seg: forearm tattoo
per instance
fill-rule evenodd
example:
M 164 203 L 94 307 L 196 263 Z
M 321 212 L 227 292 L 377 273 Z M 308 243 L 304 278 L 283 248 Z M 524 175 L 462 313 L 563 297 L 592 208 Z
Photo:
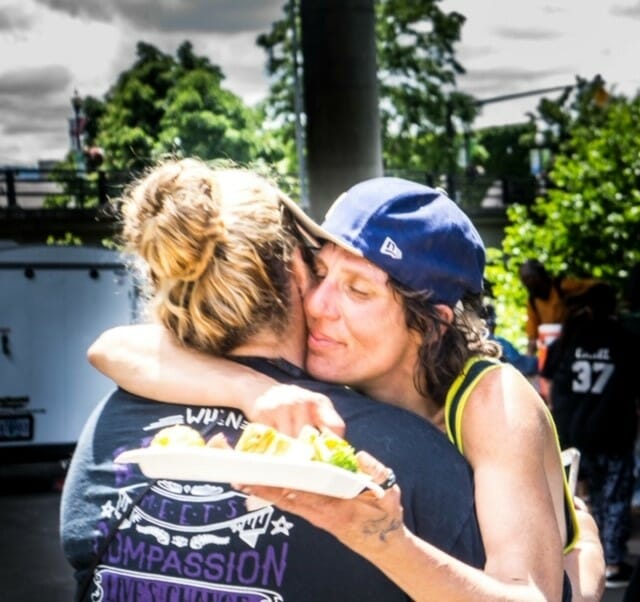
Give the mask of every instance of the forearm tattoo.
M 401 520 L 393 517 L 389 520 L 389 517 L 387 515 L 377 520 L 371 520 L 364 524 L 363 531 L 366 535 L 375 535 L 377 534 L 380 541 L 386 542 L 388 534 L 401 528 L 402 524 Z

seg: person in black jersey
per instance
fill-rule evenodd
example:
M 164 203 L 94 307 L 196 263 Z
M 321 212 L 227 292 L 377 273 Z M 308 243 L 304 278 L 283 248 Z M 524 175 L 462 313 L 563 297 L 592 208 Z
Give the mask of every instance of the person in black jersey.
M 634 446 L 637 428 L 637 406 L 640 388 L 635 374 L 638 339 L 629 333 L 615 316 L 616 298 L 613 288 L 601 285 L 592 288 L 576 302 L 568 305 L 568 316 L 561 335 L 549 348 L 542 375 L 551 382 L 551 404 L 562 447 L 577 447 L 581 453 L 581 475 L 587 484 L 592 512 L 598 525 L 607 563 L 606 587 L 624 587 L 629 581 L 631 568 L 625 561 L 631 525 L 631 500 L 633 492 Z

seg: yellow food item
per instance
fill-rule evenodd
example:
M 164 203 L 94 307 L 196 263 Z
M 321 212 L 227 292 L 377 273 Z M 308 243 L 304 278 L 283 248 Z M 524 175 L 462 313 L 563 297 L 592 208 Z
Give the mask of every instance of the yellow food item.
M 328 430 L 319 431 L 311 426 L 305 426 L 297 437 L 292 437 L 278 431 L 274 428 L 260 423 L 248 423 L 234 448 L 237 451 L 276 456 L 285 456 L 299 460 L 311 460 L 332 464 L 353 472 L 358 472 L 359 468 L 353 447 L 340 437 Z M 197 430 L 187 425 L 174 425 L 160 430 L 153 438 L 150 445 L 154 447 L 207 447 L 226 449 L 231 449 L 223 433 L 217 433 L 207 443 Z
M 239 451 L 269 455 L 297 457 L 297 458 L 307 460 L 312 459 L 314 451 L 313 447 L 302 441 L 279 432 L 275 428 L 259 423 L 249 423 L 236 444 L 235 449 Z
M 150 445 L 160 447 L 200 447 L 205 446 L 205 441 L 198 431 L 191 427 L 184 425 L 174 425 L 160 430 L 153 438 Z
M 359 472 L 359 467 L 354 448 L 345 440 L 328 429 L 323 429 L 321 432 L 310 426 L 304 426 L 297 438 L 311 445 L 314 449 L 314 453 L 312 459 L 332 464 L 352 472 Z
M 235 450 L 247 452 L 281 456 L 294 457 L 298 459 L 320 461 L 338 466 L 352 472 L 358 472 L 359 468 L 354 449 L 342 438 L 328 430 L 319 431 L 311 426 L 304 426 L 297 438 L 291 437 L 279 432 L 272 427 L 257 423 L 249 423 L 235 446 Z

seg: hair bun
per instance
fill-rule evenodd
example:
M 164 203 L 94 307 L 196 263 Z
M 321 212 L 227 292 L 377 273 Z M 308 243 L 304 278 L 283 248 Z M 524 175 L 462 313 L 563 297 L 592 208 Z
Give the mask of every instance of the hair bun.
M 134 249 L 148 264 L 153 278 L 192 281 L 198 279 L 213 259 L 215 252 L 226 241 L 226 230 L 220 215 L 220 196 L 218 188 L 211 178 L 211 172 L 205 164 L 194 160 L 185 160 L 164 165 L 139 185 L 125 209 L 125 238 L 133 244 Z

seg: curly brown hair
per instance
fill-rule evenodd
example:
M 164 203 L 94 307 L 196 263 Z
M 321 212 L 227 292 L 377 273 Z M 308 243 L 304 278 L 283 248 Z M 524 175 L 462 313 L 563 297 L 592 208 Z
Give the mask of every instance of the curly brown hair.
M 396 281 L 390 278 L 390 284 L 404 308 L 407 327 L 419 333 L 422 337 L 418 358 L 418 364 L 414 372 L 414 386 L 419 393 L 431 399 L 440 407 L 444 406 L 447 393 L 455 379 L 461 374 L 468 359 L 473 356 L 479 355 L 496 358 L 500 357 L 500 348 L 497 343 L 488 339 L 488 332 L 485 322 L 481 317 L 483 313 L 482 294 L 467 294 L 453 309 L 453 319 L 450 323 L 444 318 L 437 304 L 433 303 L 429 292 L 417 292 L 408 289 Z

